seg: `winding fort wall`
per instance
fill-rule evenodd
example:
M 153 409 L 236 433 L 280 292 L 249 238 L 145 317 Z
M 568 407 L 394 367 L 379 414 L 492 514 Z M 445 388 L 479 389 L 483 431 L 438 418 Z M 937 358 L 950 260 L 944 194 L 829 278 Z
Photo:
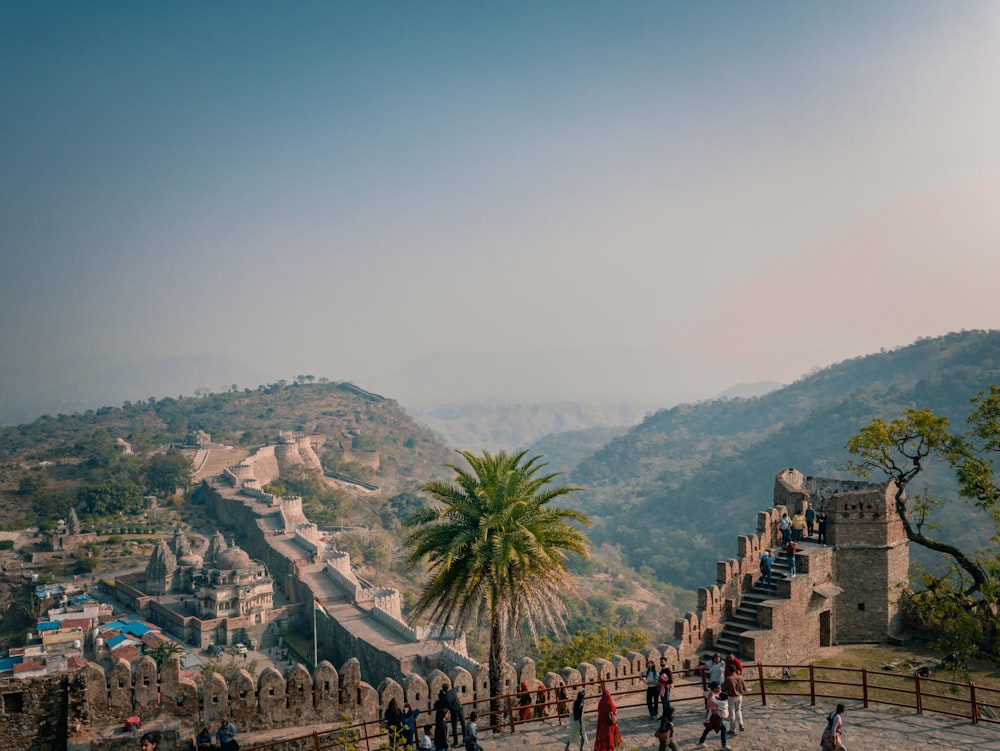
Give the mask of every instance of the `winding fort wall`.
M 317 621 L 322 655 L 333 655 L 310 672 L 300 663 L 283 674 L 269 667 L 255 677 L 242 669 L 228 682 L 215 672 L 192 681 L 173 657 L 158 674 L 154 660 L 145 657 L 132 667 L 122 659 L 106 670 L 93 662 L 73 674 L 8 682 L 0 686 L 0 748 L 54 751 L 85 737 L 93 750 L 114 748 L 106 734 L 136 712 L 149 724 L 181 721 L 179 738 L 190 737 L 196 727 L 229 716 L 247 731 L 337 722 L 347 715 L 356 720 L 376 720 L 391 697 L 428 711 L 440 685 L 455 684 L 464 700 L 485 711 L 489 695 L 488 669 L 465 654 L 464 638 L 411 627 L 401 617 L 398 592 L 366 587 L 351 571 L 349 555 L 337 553 L 315 563 L 289 554 L 280 500 L 259 493 L 241 494 L 240 482 L 256 485 L 252 463 L 201 489 L 220 522 L 237 530 L 245 549 L 266 563 L 276 581 L 283 580 L 287 597 L 303 604 L 319 598 L 333 617 Z M 802 557 L 801 578 L 780 582 L 773 598 L 756 605 L 757 628 L 744 629 L 737 639 L 742 657 L 780 664 L 807 661 L 821 643 L 885 640 L 897 623 L 896 592 L 906 581 L 908 559 L 906 539 L 894 507 L 894 486 L 806 477 L 791 468 L 777 473 L 772 507 L 758 513 L 755 533 L 737 537 L 737 556 L 717 564 L 716 583 L 698 590 L 698 609 L 675 621 L 674 642 L 562 669 L 538 679 L 534 663 L 528 657 L 502 667 L 502 692 L 514 693 L 522 681 L 533 687 L 588 682 L 588 702 L 593 706 L 603 681 L 621 689 L 640 686 L 644 660 L 665 657 L 674 668 L 690 668 L 717 645 L 737 609 L 747 601 L 760 577 L 757 562 L 760 552 L 777 544 L 779 515 L 812 504 L 829 515 L 829 546 L 814 546 Z

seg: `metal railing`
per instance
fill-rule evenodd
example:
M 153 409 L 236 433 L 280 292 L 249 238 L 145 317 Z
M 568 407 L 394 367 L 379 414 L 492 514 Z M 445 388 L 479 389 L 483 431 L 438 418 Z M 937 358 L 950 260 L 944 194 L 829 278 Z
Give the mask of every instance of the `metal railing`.
M 876 704 L 914 709 L 919 715 L 928 712 L 967 719 L 974 723 L 1000 723 L 1000 689 L 981 687 L 971 682 L 947 681 L 920 675 L 812 665 L 793 666 L 756 664 L 745 665 L 743 676 L 747 685 L 746 698 L 756 698 L 765 706 L 771 701 L 807 697 L 812 705 L 839 700 L 858 701 L 866 709 Z M 611 692 L 619 711 L 646 707 L 646 685 L 639 685 L 635 677 L 629 676 L 531 691 L 529 704 L 521 704 L 523 693 L 517 692 L 493 697 L 500 709 L 484 712 L 479 717 L 480 732 L 513 733 L 520 727 L 554 718 L 560 723 L 567 717 L 572 698 L 581 689 L 585 690 L 589 710 L 593 709 L 604 686 Z M 391 734 L 383 721 L 346 722 L 328 729 L 243 747 L 243 751 L 325 751 L 329 749 L 393 749 L 404 751 L 404 744 L 398 734 Z M 671 705 L 703 702 L 707 683 L 707 669 L 700 667 L 675 673 L 670 698 Z M 542 690 L 545 694 L 545 702 L 535 701 Z M 492 704 L 490 700 L 482 700 L 474 705 Z

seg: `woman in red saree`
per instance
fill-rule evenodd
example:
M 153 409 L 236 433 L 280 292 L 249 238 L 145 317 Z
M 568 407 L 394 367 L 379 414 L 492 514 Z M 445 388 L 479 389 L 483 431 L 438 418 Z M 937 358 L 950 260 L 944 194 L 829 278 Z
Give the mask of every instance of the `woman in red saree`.
M 623 742 L 617 724 L 617 709 L 612 699 L 609 691 L 605 689 L 599 702 L 597 714 L 597 724 L 594 751 L 612 751 Z
M 526 682 L 522 681 L 520 685 L 519 700 L 519 720 L 524 721 L 529 720 L 531 716 L 531 703 L 532 699 L 531 692 Z

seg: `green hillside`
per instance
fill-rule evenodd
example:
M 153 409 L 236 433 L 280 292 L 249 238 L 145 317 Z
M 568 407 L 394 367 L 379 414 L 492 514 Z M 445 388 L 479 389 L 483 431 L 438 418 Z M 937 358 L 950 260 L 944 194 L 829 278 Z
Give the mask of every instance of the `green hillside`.
M 845 443 L 861 426 L 877 416 L 891 417 L 910 406 L 927 407 L 961 425 L 969 411 L 969 398 L 1000 380 L 1000 331 L 958 333 L 917 342 L 908 347 L 846 361 L 800 379 L 789 386 L 759 398 L 722 400 L 681 406 L 658 412 L 577 464 L 568 474 L 569 480 L 586 488 L 574 500 L 596 523 L 591 535 L 595 542 L 619 545 L 625 562 L 680 587 L 693 588 L 714 582 L 715 562 L 734 556 L 736 535 L 754 531 L 756 512 L 770 505 L 775 473 L 783 467 L 794 467 L 809 475 L 846 476 L 839 468 L 847 458 Z M 941 533 L 963 544 L 979 546 L 988 543 L 980 527 L 970 523 L 959 507 L 941 516 Z M 948 475 L 931 476 L 928 481 L 947 484 Z
M 401 520 L 427 500 L 417 491 L 430 478 L 449 479 L 453 472 L 443 465 L 460 460 L 431 430 L 414 421 L 395 401 L 371 394 L 351 384 L 301 381 L 185 398 L 141 401 L 74 414 L 47 415 L 29 424 L 0 428 L 0 523 L 18 528 L 37 523 L 49 526 L 75 508 L 85 525 L 101 533 L 101 543 L 93 547 L 98 574 L 120 562 L 119 550 L 134 540 L 123 535 L 139 535 L 140 556 L 125 559 L 133 566 L 151 549 L 145 536 L 165 534 L 175 518 L 206 534 L 215 524 L 201 513 L 196 492 L 186 500 L 175 497 L 154 515 L 141 511 L 141 496 L 151 491 L 149 466 L 171 444 L 184 444 L 190 431 L 203 430 L 211 435 L 212 443 L 244 448 L 232 454 L 238 457 L 287 430 L 326 436 L 319 453 L 325 467 L 379 487 L 376 492 L 357 492 L 330 487 L 308 473 L 288 471 L 269 487 L 275 492 L 301 495 L 308 518 L 322 526 L 357 525 L 365 532 L 339 534 L 338 545 L 352 555 L 362 577 L 402 590 L 405 606 L 415 600 L 422 576 L 406 567 Z M 570 561 L 580 579 L 581 598 L 571 603 L 569 629 L 592 629 L 608 624 L 644 629 L 655 642 L 671 634 L 673 619 L 693 606 L 693 594 L 639 575 L 622 566 L 615 549 L 596 549 L 594 559 Z M 351 462 L 342 447 L 379 454 L 379 469 Z M 51 574 L 75 573 L 73 559 L 59 560 Z M 117 438 L 129 441 L 135 453 L 122 456 L 113 449 Z M 486 642 L 476 631 L 470 634 L 471 649 L 481 649 Z

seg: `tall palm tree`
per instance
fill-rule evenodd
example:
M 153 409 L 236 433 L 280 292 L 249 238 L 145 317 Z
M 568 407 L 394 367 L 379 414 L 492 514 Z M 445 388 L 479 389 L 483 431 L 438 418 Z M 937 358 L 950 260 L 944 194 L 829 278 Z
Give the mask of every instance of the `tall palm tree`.
M 508 640 L 517 635 L 523 622 L 535 637 L 539 624 L 558 629 L 564 626 L 565 607 L 563 595 L 575 592 L 574 580 L 566 567 L 568 552 L 588 557 L 590 540 L 576 524 L 590 526 L 587 516 L 573 510 L 550 506 L 551 502 L 581 488 L 549 485 L 559 473 L 540 474 L 545 465 L 537 455 L 526 459 L 526 452 L 477 455 L 459 450 L 469 466 L 446 465 L 457 473 L 451 483 L 432 481 L 421 487 L 439 503 L 416 511 L 406 520 L 410 567 L 426 560 L 432 574 L 414 608 L 415 615 L 427 614 L 438 625 L 462 628 L 471 623 L 487 623 L 490 635 L 489 673 L 491 697 L 500 695 L 501 667 L 506 659 Z

